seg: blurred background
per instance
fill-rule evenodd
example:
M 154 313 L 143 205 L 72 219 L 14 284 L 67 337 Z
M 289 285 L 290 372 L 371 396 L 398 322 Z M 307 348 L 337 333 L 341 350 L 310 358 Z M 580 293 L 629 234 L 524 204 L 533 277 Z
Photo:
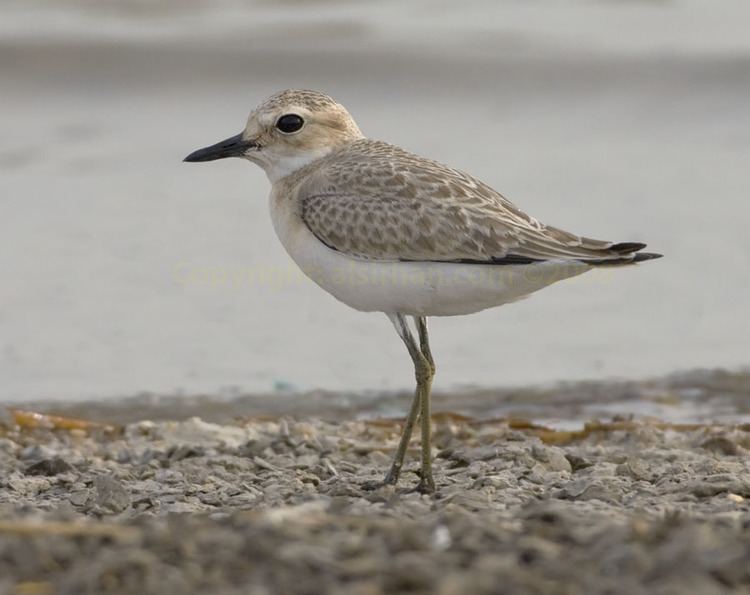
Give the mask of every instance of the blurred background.
M 401 389 L 413 385 L 411 363 L 385 316 L 351 311 L 302 277 L 275 238 L 267 211 L 268 182 L 260 169 L 237 159 L 201 167 L 180 163 L 186 153 L 241 131 L 248 112 L 267 95 L 287 87 L 322 89 L 347 106 L 365 133 L 472 172 L 544 222 L 587 235 L 619 241 L 643 241 L 666 258 L 637 268 L 599 271 L 554 286 L 525 301 L 469 317 L 433 320 L 432 335 L 439 371 L 436 387 L 527 385 L 585 378 L 636 378 L 701 367 L 742 368 L 750 358 L 750 240 L 748 215 L 750 148 L 750 4 L 745 0 L 568 0 L 401 1 L 77 0 L 4 0 L 0 5 L 0 239 L 0 400 L 112 398 L 144 391 L 225 394 L 246 391 Z

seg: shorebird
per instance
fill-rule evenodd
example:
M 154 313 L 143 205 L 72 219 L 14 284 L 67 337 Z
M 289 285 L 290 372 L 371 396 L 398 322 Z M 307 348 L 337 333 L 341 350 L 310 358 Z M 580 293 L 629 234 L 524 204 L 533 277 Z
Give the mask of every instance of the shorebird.
M 419 417 L 421 430 L 421 471 L 417 491 L 435 491 L 431 462 L 430 395 L 435 366 L 428 339 L 427 316 L 463 315 L 515 301 L 557 281 L 606 265 L 628 265 L 656 258 L 661 255 L 641 252 L 645 244 L 634 242 L 613 242 L 590 239 L 538 222 L 485 183 L 468 174 L 386 143 L 365 137 L 347 110 L 326 94 L 307 90 L 284 90 L 267 99 L 251 112 L 242 133 L 189 154 L 184 161 L 201 162 L 231 157 L 241 157 L 263 167 L 271 184 L 270 209 L 274 229 L 289 255 L 309 278 L 342 302 L 359 311 L 386 313 L 403 341 L 415 366 L 416 390 L 392 464 L 381 484 L 397 484 L 414 425 Z M 418 336 L 416 340 L 406 317 L 412 317 Z

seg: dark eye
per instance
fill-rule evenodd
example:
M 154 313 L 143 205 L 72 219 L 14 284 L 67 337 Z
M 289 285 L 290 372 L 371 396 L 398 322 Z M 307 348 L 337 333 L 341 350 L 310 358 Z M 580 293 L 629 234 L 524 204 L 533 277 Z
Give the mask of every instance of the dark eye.
M 279 118 L 276 123 L 276 128 L 284 133 L 292 133 L 300 130 L 304 123 L 303 118 L 296 114 L 286 114 Z

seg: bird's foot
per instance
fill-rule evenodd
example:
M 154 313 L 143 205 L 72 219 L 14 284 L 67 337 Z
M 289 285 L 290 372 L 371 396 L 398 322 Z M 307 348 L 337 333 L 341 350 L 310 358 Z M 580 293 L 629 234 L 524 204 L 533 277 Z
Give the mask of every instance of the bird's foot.
M 398 482 L 400 473 L 400 469 L 396 470 L 392 467 L 381 481 L 368 481 L 361 485 L 361 489 L 368 491 L 373 491 L 388 486 L 395 486 Z
M 435 494 L 436 488 L 434 482 L 430 479 L 429 481 L 425 481 L 421 480 L 411 491 L 416 492 L 422 494 Z
M 435 494 L 436 488 L 434 480 L 431 474 L 426 476 L 421 476 L 418 484 L 414 487 L 406 491 L 405 493 Z
M 418 493 L 423 494 L 434 494 L 436 490 L 435 483 L 431 479 L 426 481 L 420 480 L 418 484 L 412 488 L 399 490 L 397 493 L 402 494 Z M 394 488 L 397 482 L 387 477 L 379 481 L 367 481 L 360 485 L 361 489 L 365 491 L 375 491 L 387 487 Z
M 369 481 L 365 482 L 360 486 L 362 490 L 367 491 L 375 491 L 385 487 L 394 487 L 398 483 L 394 480 L 389 480 L 387 477 L 382 480 L 378 481 Z

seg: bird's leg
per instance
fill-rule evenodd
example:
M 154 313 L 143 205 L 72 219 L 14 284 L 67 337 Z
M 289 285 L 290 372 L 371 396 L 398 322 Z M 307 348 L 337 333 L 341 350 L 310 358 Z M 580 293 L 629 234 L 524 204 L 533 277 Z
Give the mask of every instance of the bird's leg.
M 420 408 L 420 394 L 416 390 L 411 406 L 405 422 L 396 452 L 390 468 L 383 481 L 384 484 L 391 485 L 395 485 L 398 481 L 408 446 Z
M 385 484 L 395 485 L 398 481 L 415 423 L 420 410 L 421 398 L 421 393 L 418 385 L 409 412 L 405 421 L 400 440 L 391 466 L 383 482 Z M 403 315 L 397 314 L 388 316 L 406 346 L 412 359 L 415 363 L 415 370 L 417 366 L 417 358 L 420 358 L 421 353 Z
M 430 348 L 429 338 L 427 334 L 427 318 L 415 315 L 414 319 L 419 335 L 419 347 L 414 339 L 404 317 L 398 314 L 391 319 L 399 335 L 403 340 L 414 364 L 414 372 L 417 382 L 417 386 L 414 396 L 414 401 L 396 454 L 391 471 L 395 468 L 400 472 L 404 456 L 417 416 L 417 408 L 422 425 L 422 470 L 417 491 L 425 493 L 435 491 L 435 482 L 432 476 L 432 449 L 430 443 L 430 392 L 432 385 L 432 379 L 435 374 L 435 365 Z M 388 477 L 392 476 L 390 471 Z
M 402 339 L 414 363 L 417 385 L 414 396 L 391 467 L 382 483 L 369 483 L 362 486 L 368 489 L 374 488 L 380 485 L 394 485 L 398 481 L 415 423 L 420 411 L 427 412 L 427 424 L 422 423 L 422 469 L 421 478 L 417 490 L 423 492 L 434 492 L 434 484 L 431 471 L 431 461 L 429 419 L 429 397 L 431 384 L 435 369 L 428 343 L 426 321 L 423 317 L 416 320 L 420 338 L 420 346 L 415 340 L 403 315 L 397 314 L 388 316 L 399 335 Z
M 421 478 L 417 490 L 424 493 L 430 493 L 435 491 L 435 485 L 432 473 L 431 444 L 431 417 L 430 408 L 431 388 L 436 369 L 430 349 L 426 317 L 414 317 L 419 336 L 420 352 L 422 356 L 421 362 L 426 365 L 419 366 L 415 360 L 415 370 L 417 378 L 417 392 L 420 396 L 421 440 Z
M 363 489 L 375 489 L 384 485 L 395 485 L 398 481 L 416 420 L 420 411 L 421 393 L 418 385 L 409 412 L 405 420 L 399 443 L 390 468 L 382 482 L 368 482 L 363 485 Z M 405 344 L 413 360 L 419 356 L 420 352 L 404 317 L 398 314 L 388 316 L 397 332 Z
M 392 467 L 387 476 L 386 481 L 396 482 L 417 416 L 421 416 L 422 420 L 422 469 L 421 478 L 417 490 L 423 492 L 432 492 L 435 488 L 431 467 L 430 428 L 430 391 L 434 370 L 434 365 L 429 348 L 427 332 L 426 319 L 420 317 L 415 319 L 419 333 L 420 346 L 415 340 L 403 315 L 395 315 L 390 318 L 403 341 L 414 363 L 416 380 L 417 384 L 411 410 L 407 419 Z
M 416 324 L 419 336 L 420 349 L 423 355 L 427 360 L 432 370 L 432 375 L 434 376 L 436 370 L 436 366 L 430 349 L 427 325 L 427 317 L 414 317 L 415 323 Z

